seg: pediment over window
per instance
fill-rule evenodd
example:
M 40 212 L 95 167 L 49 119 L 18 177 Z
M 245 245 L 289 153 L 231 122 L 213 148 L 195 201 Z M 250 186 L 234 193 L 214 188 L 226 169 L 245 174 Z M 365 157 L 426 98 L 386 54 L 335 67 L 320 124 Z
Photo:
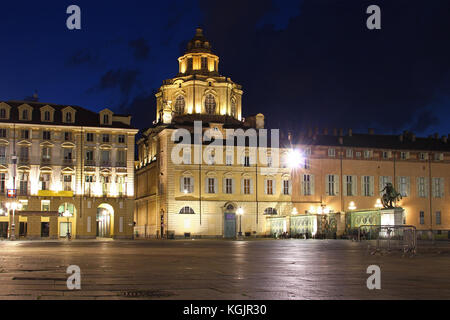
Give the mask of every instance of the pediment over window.
M 40 108 L 41 116 L 41 121 L 44 122 L 54 122 L 54 115 L 55 109 L 52 107 L 48 105 L 46 105 Z
M 33 109 L 30 105 L 27 104 L 23 104 L 18 107 L 19 116 L 19 120 L 22 121 L 32 121 Z
M 62 119 L 64 123 L 75 123 L 75 119 L 76 111 L 75 109 L 69 106 L 61 110 L 62 114 Z

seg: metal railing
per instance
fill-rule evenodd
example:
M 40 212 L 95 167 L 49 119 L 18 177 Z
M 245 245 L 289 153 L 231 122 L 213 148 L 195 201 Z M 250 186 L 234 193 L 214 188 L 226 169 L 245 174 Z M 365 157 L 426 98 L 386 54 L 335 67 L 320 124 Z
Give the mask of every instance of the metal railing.
M 415 226 L 409 225 L 362 225 L 358 227 L 358 241 L 375 241 L 375 249 L 371 254 L 384 251 L 401 251 L 404 253 L 416 254 L 417 250 L 417 237 L 416 235 L 417 231 Z

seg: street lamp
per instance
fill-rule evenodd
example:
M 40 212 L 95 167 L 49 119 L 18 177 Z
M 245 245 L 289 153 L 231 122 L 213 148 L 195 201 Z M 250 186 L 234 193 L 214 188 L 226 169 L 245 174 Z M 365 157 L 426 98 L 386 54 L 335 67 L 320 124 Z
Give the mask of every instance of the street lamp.
M 67 231 L 66 236 L 67 240 L 70 240 L 71 236 L 69 228 L 69 222 L 70 224 L 69 218 L 73 216 L 72 215 L 69 210 L 66 210 L 63 214 L 63 216 L 67 218 Z
M 15 212 L 16 210 L 20 210 L 22 209 L 22 205 L 20 202 L 16 202 L 15 201 L 11 202 L 7 202 L 5 205 L 7 209 L 7 211 L 12 210 L 13 212 L 12 219 L 10 236 L 10 240 L 15 240 Z
M 301 164 L 304 160 L 304 158 L 300 152 L 300 151 L 292 149 L 287 153 L 286 162 L 288 167 L 292 169 L 295 169 L 301 166 Z
M 383 205 L 381 201 L 382 200 L 378 198 L 376 201 L 375 207 L 380 209 L 381 207 L 382 209 Z
M 356 208 L 355 202 L 353 201 L 352 200 L 349 204 L 349 205 L 348 209 L 351 210 L 355 210 Z
M 244 212 L 244 211 L 241 207 L 239 208 L 238 208 L 236 212 L 240 217 L 239 235 L 239 237 L 242 237 L 242 216 Z

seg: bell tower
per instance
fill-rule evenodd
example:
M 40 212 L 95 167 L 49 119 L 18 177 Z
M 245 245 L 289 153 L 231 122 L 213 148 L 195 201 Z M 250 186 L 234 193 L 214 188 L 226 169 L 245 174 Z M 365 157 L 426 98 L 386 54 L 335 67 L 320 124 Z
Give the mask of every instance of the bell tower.
M 178 58 L 179 69 L 176 77 L 163 81 L 163 84 L 156 95 L 157 103 L 157 122 L 167 124 L 171 123 L 177 119 L 188 116 L 198 118 L 214 118 L 214 122 L 224 122 L 228 119 L 242 120 L 242 87 L 234 82 L 229 78 L 219 74 L 219 57 L 213 52 L 211 44 L 206 38 L 201 28 L 197 28 L 194 37 L 189 42 L 184 55 Z

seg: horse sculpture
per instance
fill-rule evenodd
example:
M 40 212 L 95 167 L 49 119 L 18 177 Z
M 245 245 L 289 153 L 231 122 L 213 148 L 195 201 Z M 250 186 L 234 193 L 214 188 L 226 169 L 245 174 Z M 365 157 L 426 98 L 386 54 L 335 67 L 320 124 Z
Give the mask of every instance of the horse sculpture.
M 387 183 L 383 190 L 380 192 L 387 191 L 383 194 L 382 199 L 382 203 L 385 209 L 386 208 L 394 208 L 394 202 L 401 200 L 402 198 L 401 194 L 396 191 L 392 184 L 393 183 Z

